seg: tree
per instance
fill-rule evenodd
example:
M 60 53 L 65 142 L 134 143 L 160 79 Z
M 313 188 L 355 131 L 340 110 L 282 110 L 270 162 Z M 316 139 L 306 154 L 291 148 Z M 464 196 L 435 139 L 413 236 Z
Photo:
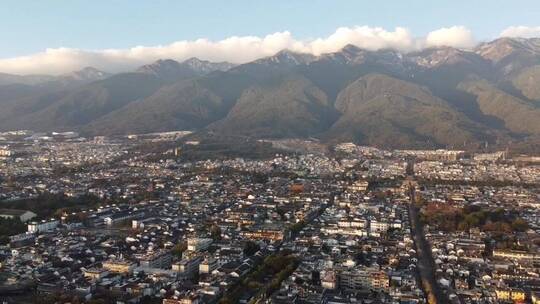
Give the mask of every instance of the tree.
M 9 236 L 10 236 L 24 232 L 26 229 L 26 225 L 23 223 L 18 219 L 8 219 L 0 218 L 0 244 L 7 244 L 9 241 Z
M 243 252 L 245 256 L 251 256 L 255 254 L 256 252 L 260 250 L 260 246 L 256 243 L 252 241 L 247 241 L 244 245 Z
M 515 231 L 522 232 L 526 231 L 529 227 L 527 222 L 524 219 L 520 218 L 516 218 L 511 224 L 512 229 Z
M 186 242 L 182 242 L 174 246 L 171 252 L 174 255 L 180 258 L 181 258 L 184 251 L 187 250 L 187 244 Z
M 214 224 L 210 227 L 210 233 L 213 240 L 216 241 L 221 240 L 221 229 L 218 225 Z

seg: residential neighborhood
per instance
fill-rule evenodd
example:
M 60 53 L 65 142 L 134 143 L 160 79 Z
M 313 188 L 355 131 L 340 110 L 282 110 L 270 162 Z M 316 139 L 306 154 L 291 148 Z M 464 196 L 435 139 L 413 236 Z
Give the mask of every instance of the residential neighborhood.
M 0 219 L 3 236 L 0 251 L 0 297 L 4 303 L 419 303 L 537 303 L 540 295 L 540 163 L 511 158 L 505 153 L 495 153 L 491 157 L 450 150 L 384 150 L 347 143 L 339 144 L 325 153 L 302 153 L 291 150 L 264 158 L 235 157 L 194 160 L 183 159 L 183 151 L 199 143 L 193 140 L 177 144 L 187 133 L 85 139 L 76 134 L 36 134 L 21 132 L 2 134 L 4 151 L 0 164 Z M 175 143 L 157 152 L 147 147 L 164 143 Z

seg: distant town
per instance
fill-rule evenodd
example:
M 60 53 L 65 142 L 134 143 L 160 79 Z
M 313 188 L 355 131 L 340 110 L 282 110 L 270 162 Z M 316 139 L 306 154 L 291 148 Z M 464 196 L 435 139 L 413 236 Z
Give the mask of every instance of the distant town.
M 41 133 L 21 130 L 0 133 L 0 300 L 4 303 L 159 303 L 167 304 L 238 303 L 324 303 L 332 304 L 365 303 L 540 303 L 540 155 L 513 155 L 510 151 L 410 150 L 387 150 L 347 143 L 324 146 L 313 140 L 263 140 L 230 143 L 238 149 L 232 152 L 184 131 L 118 136 L 85 138 L 75 132 Z

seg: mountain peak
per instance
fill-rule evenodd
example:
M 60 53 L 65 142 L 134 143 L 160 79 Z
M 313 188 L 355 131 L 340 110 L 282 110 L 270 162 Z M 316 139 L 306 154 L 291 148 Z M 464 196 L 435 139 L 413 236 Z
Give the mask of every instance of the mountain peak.
M 291 50 L 286 48 L 281 50 L 274 55 L 275 57 L 286 56 L 291 56 L 295 57 L 296 56 L 301 56 L 306 54 L 304 53 L 302 53 Z
M 450 65 L 462 63 L 481 63 L 485 60 L 473 52 L 468 51 L 446 46 L 442 46 L 440 47 L 435 47 L 426 49 L 421 51 L 408 54 L 407 57 L 415 63 L 421 66 L 430 68 L 437 67 L 444 65 Z
M 314 55 L 306 53 L 301 53 L 297 52 L 287 49 L 283 49 L 274 55 L 257 60 L 254 62 L 261 64 L 269 65 L 273 64 L 277 64 L 283 66 L 292 66 L 296 65 L 307 64 L 311 62 L 316 58 Z
M 210 73 L 216 71 L 226 71 L 235 66 L 234 64 L 227 62 L 211 62 L 206 60 L 202 60 L 196 57 L 192 57 L 182 62 L 182 64 L 187 66 L 193 70 L 199 73 L 204 74 Z
M 87 66 L 89 67 L 85 67 L 80 70 L 71 72 L 72 73 L 65 74 L 61 76 L 63 78 L 78 81 L 91 81 L 100 80 L 110 76 L 110 74 L 106 72 L 100 70 L 93 67 Z
M 523 46 L 535 42 L 535 40 L 540 40 L 540 38 L 532 38 L 512 37 L 502 37 L 486 43 L 483 44 L 492 44 L 497 45 L 508 44 L 516 46 Z
M 151 74 L 158 76 L 168 75 L 177 73 L 181 67 L 180 63 L 174 60 L 170 59 L 159 59 L 150 64 L 144 65 L 137 69 L 137 72 Z
M 209 63 L 209 61 L 198 59 L 200 58 L 195 57 L 191 57 L 183 61 L 182 63 L 187 64 L 196 64 L 205 63 Z
M 343 53 L 356 54 L 360 52 L 364 51 L 364 50 L 357 46 L 352 44 L 348 44 L 341 48 L 341 52 Z
M 165 65 L 174 65 L 179 64 L 179 62 L 172 59 L 159 59 L 155 61 L 154 64 Z
M 174 82 L 178 80 L 195 77 L 199 75 L 186 65 L 181 64 L 175 60 L 169 59 L 160 59 L 152 63 L 142 66 L 136 70 L 137 73 L 141 73 L 153 75 L 167 82 Z
M 222 62 L 216 63 L 192 57 L 180 63 L 171 59 L 162 59 L 158 60 L 153 63 L 146 65 L 140 67 L 136 72 L 151 74 L 167 80 L 171 81 L 202 76 L 215 71 L 226 71 L 235 65 L 227 62 Z
M 352 44 L 347 44 L 337 52 L 325 54 L 324 53 L 323 58 L 333 60 L 337 60 L 341 62 L 346 64 L 350 64 L 361 63 L 365 61 L 367 51 L 356 46 Z
M 141 66 L 138 70 L 146 72 L 147 71 L 153 71 L 158 68 L 176 67 L 180 64 L 176 61 L 171 59 L 159 59 L 151 63 Z
M 528 56 L 540 56 L 540 38 L 516 38 L 504 37 L 479 45 L 475 51 L 480 55 L 485 58 L 495 62 L 498 62 L 513 54 L 518 54 Z

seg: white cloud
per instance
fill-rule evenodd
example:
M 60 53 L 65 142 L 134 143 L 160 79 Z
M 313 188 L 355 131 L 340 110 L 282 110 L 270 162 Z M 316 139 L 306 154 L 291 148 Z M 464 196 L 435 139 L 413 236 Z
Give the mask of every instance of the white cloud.
M 463 26 L 452 26 L 454 27 L 443 28 L 430 32 L 427 36 L 425 41 L 427 46 L 433 47 L 446 46 L 450 46 L 460 48 L 470 48 L 475 46 L 476 42 L 471 31 Z
M 378 27 L 374 28 L 365 26 L 351 28 L 343 27 L 337 29 L 333 34 L 326 38 L 320 38 L 307 43 L 307 50 L 316 55 L 336 51 L 348 44 L 353 44 L 359 47 L 370 50 L 375 50 L 389 48 L 407 52 L 416 49 L 416 41 L 410 32 L 406 28 L 398 27 L 393 31 L 388 31 Z
M 304 40 L 295 39 L 289 31 L 279 32 L 262 37 L 250 36 L 235 36 L 217 41 L 202 39 L 190 41 L 178 41 L 167 45 L 153 46 L 138 46 L 126 49 L 84 50 L 68 48 L 47 49 L 43 52 L 26 56 L 0 59 L 0 72 L 18 74 L 60 74 L 90 66 L 110 72 L 129 71 L 141 65 L 149 63 L 158 59 L 174 59 L 180 61 L 193 57 L 213 61 L 228 61 L 236 63 L 245 63 L 261 57 L 272 55 L 285 48 L 295 51 L 311 53 L 316 55 L 336 51 L 348 44 L 353 44 L 369 50 L 390 49 L 406 52 L 418 50 L 424 47 L 441 46 L 450 46 L 464 48 L 474 46 L 475 42 L 471 32 L 464 27 L 458 26 L 436 30 L 429 33 L 425 38 L 416 38 L 407 28 L 399 27 L 389 31 L 379 27 L 359 26 L 338 28 L 334 33 L 327 37 Z
M 529 38 L 540 37 L 540 26 L 533 27 L 525 26 L 512 26 L 505 29 L 500 33 L 500 37 L 516 37 Z

